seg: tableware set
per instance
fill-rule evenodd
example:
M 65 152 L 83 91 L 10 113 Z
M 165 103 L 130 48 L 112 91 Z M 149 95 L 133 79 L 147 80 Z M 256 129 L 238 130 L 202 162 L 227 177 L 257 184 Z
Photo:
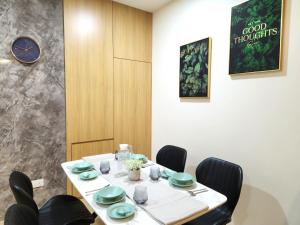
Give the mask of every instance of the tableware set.
M 187 190 L 188 193 L 192 196 L 196 196 L 198 194 L 205 192 L 209 191 L 208 190 L 207 188 L 201 188 L 201 189 Z
M 170 185 L 181 188 L 191 187 L 196 182 L 194 177 L 190 174 L 188 173 L 176 172 L 168 169 L 164 169 L 161 173 L 161 177 L 169 180 Z
M 93 164 L 92 164 L 88 162 L 84 161 L 85 162 L 81 162 L 77 163 L 70 167 L 71 171 L 75 174 L 79 174 L 79 178 L 82 180 L 87 180 L 85 181 L 91 180 L 97 178 L 99 174 L 94 168 Z
M 93 199 L 97 204 L 104 205 L 110 205 L 107 209 L 107 214 L 110 218 L 119 220 L 120 219 L 124 219 L 133 216 L 136 210 L 134 205 L 123 202 L 126 196 L 125 191 L 121 187 L 108 185 L 100 189 L 96 189 L 88 192 L 87 195 L 93 194 Z M 156 181 L 161 177 L 168 180 L 170 185 L 175 187 L 184 188 L 192 186 L 195 182 L 195 178 L 191 175 L 187 173 L 178 173 L 174 171 L 167 169 L 160 171 L 160 167 L 152 163 L 152 164 L 149 163 L 150 168 L 150 172 L 149 176 L 152 180 Z M 94 168 L 92 164 L 88 162 L 81 162 L 76 164 L 70 169 L 74 173 L 79 174 L 79 178 L 83 180 L 89 180 L 97 178 L 99 174 Z M 148 199 L 147 187 L 143 185 L 137 185 L 134 190 L 133 199 L 137 204 L 144 204 Z M 100 162 L 100 170 L 102 174 L 109 173 L 110 169 L 110 164 L 108 160 L 104 160 Z M 145 166 L 148 160 L 144 155 L 140 154 L 131 154 L 130 159 L 142 160 Z M 200 193 L 207 191 L 204 187 L 203 189 L 191 190 L 187 190 L 190 195 L 194 196 Z M 125 152 L 127 146 L 123 145 L 125 146 L 121 146 Z
M 145 155 L 141 154 L 131 154 L 130 157 L 132 159 L 134 159 L 142 161 L 143 163 L 144 164 L 148 162 L 148 159 Z
M 72 172 L 72 173 L 79 174 L 83 172 L 90 171 L 94 169 L 93 165 L 91 163 L 87 162 L 83 161 L 85 162 L 81 162 L 77 163 L 71 167 L 70 168 Z
M 195 180 L 193 176 L 187 173 L 174 173 L 173 175 L 169 177 L 169 183 L 174 186 L 184 188 L 184 187 L 188 187 L 192 186 L 195 182 Z
M 163 171 L 162 169 L 161 176 L 162 178 L 167 179 L 172 176 L 172 175 L 176 173 L 177 172 L 168 169 L 164 169 Z
M 126 195 L 124 190 L 121 188 L 117 186 L 107 186 L 109 187 L 105 187 L 93 194 L 93 198 L 96 203 L 99 204 L 106 205 L 110 205 L 114 203 L 120 202 L 120 201 L 124 200 L 125 196 Z
M 100 170 L 102 174 L 106 174 L 109 173 L 110 169 L 110 164 L 108 160 L 103 160 L 105 161 L 101 161 L 100 164 Z
M 147 187 L 143 185 L 137 185 L 135 188 L 133 197 L 134 201 L 138 204 L 144 204 L 148 199 Z
M 118 204 L 114 204 L 107 209 L 107 213 L 110 218 L 115 219 L 122 219 L 127 218 L 133 215 L 134 215 L 135 211 L 136 210 L 134 205 L 126 203 L 116 203 Z
M 91 171 L 89 171 L 83 172 L 79 174 L 79 178 L 82 180 L 91 180 L 97 178 L 99 174 L 98 173 L 97 171 L 93 170 Z
M 159 166 L 155 165 L 154 165 L 150 167 L 150 178 L 153 180 L 158 180 L 161 175 Z
M 111 185 L 109 184 L 106 185 L 106 186 L 99 188 L 98 188 L 91 190 L 85 192 L 85 196 L 87 196 L 93 194 L 97 191 L 101 191 L 100 190 L 109 186 Z
M 109 187 L 105 187 L 93 194 L 93 198 L 94 200 L 97 204 L 106 205 L 112 205 L 107 209 L 107 213 L 110 218 L 115 219 L 124 219 L 134 215 L 134 214 L 136 210 L 134 205 L 123 202 L 124 203 L 119 202 L 124 201 L 126 194 L 124 190 L 120 187 L 116 186 L 107 186 Z

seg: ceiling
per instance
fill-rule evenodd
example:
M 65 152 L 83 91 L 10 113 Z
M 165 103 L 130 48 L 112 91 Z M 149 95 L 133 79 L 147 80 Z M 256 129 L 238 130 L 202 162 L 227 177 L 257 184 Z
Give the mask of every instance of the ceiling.
M 117 2 L 137 8 L 145 11 L 152 12 L 153 12 L 165 5 L 169 2 L 173 1 L 171 0 L 115 0 L 113 1 Z

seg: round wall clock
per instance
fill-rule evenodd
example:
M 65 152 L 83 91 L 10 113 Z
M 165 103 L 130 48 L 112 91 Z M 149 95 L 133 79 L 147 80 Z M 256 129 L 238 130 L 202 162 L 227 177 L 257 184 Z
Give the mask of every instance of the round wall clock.
M 29 37 L 21 36 L 23 37 L 18 37 L 17 39 L 13 41 L 11 48 L 11 51 L 13 55 L 16 59 L 17 60 L 23 63 L 30 64 L 34 63 L 39 60 L 41 52 L 40 48 L 37 42 L 33 39 Z

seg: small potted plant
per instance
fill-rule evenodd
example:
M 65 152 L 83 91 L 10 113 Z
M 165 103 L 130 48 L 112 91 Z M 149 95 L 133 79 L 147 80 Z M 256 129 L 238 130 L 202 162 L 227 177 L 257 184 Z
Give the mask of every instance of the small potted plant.
M 126 161 L 126 164 L 129 171 L 128 172 L 128 176 L 129 180 L 136 181 L 140 180 L 140 169 L 143 163 L 141 160 L 131 159 L 130 159 Z

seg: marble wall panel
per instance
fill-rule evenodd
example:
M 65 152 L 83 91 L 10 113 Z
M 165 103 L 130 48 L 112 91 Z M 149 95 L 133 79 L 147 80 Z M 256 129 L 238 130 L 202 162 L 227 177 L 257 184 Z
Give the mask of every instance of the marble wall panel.
M 0 0 L 0 58 L 12 60 L 9 64 L 0 64 L 0 203 L 0 221 L 4 217 L 5 209 L 15 201 L 8 185 L 8 178 L 12 170 L 19 170 L 25 172 L 32 179 L 45 178 L 45 186 L 35 190 L 35 200 L 40 205 L 52 195 L 66 193 L 66 179 L 60 165 L 65 159 L 65 106 L 64 83 L 64 54 L 63 31 L 63 2 L 59 0 Z M 22 35 L 33 37 L 40 45 L 42 52 L 40 61 L 30 66 L 24 65 L 14 60 L 10 52 L 11 43 L 17 37 Z

